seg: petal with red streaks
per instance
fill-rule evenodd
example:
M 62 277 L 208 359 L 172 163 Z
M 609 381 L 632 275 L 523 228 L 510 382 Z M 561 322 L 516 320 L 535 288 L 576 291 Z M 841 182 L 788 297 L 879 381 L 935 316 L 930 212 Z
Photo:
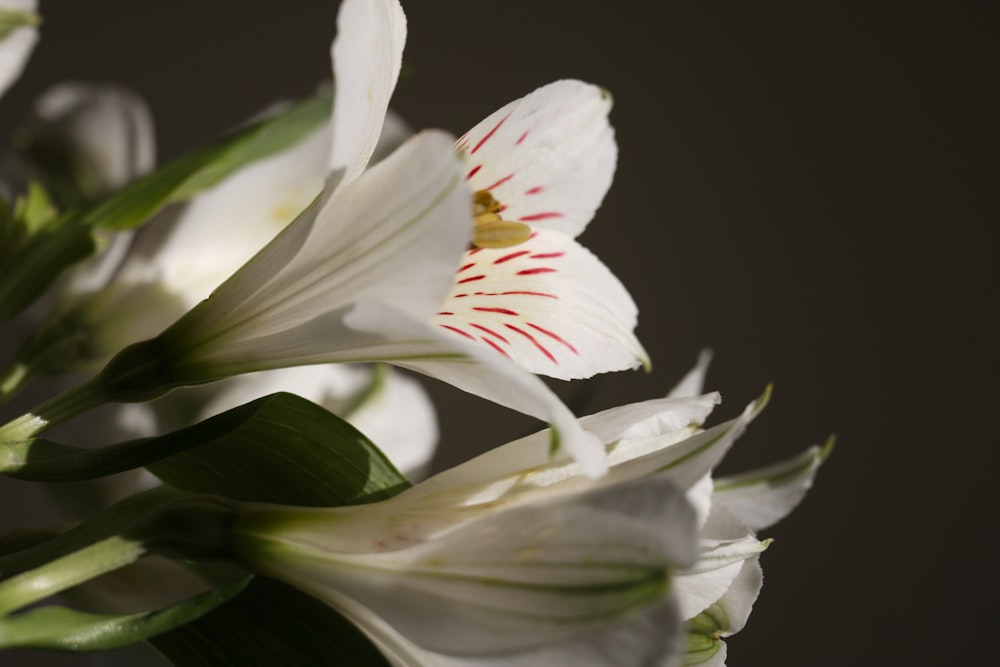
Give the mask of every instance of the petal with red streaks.
M 562 379 L 589 377 L 597 373 L 632 368 L 648 363 L 647 355 L 633 334 L 637 319 L 637 310 L 629 294 L 613 274 L 592 254 L 571 238 L 555 232 L 538 231 L 525 244 L 503 249 L 477 249 L 469 252 L 457 273 L 455 287 L 435 320 L 438 325 L 455 335 L 477 343 L 513 360 L 530 371 Z
M 523 221 L 537 228 L 557 230 L 575 237 L 587 226 L 610 186 L 616 166 L 617 150 L 614 134 L 607 117 L 611 104 L 609 93 L 599 87 L 576 80 L 563 80 L 549 84 L 505 106 L 482 121 L 459 140 L 458 147 L 467 157 L 467 179 L 473 190 L 488 190 L 501 205 L 503 219 Z

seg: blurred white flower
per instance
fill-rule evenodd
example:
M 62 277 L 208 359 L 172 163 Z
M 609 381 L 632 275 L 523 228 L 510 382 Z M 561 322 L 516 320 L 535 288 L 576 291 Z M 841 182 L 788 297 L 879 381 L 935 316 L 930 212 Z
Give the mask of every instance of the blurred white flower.
M 36 12 L 38 0 L 0 0 L 0 95 L 4 94 L 20 75 L 33 48 L 38 39 L 37 27 L 41 20 Z

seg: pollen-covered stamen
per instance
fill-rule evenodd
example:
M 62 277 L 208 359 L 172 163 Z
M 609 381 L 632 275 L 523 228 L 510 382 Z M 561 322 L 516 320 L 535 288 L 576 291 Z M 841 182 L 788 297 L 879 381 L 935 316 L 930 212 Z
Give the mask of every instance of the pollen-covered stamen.
M 484 248 L 506 248 L 521 244 L 529 239 L 532 231 L 529 225 L 519 221 L 512 221 L 503 219 L 500 214 L 502 207 L 488 190 L 479 190 L 474 193 L 473 204 L 473 214 L 475 222 L 475 226 L 472 244 L 477 247 Z

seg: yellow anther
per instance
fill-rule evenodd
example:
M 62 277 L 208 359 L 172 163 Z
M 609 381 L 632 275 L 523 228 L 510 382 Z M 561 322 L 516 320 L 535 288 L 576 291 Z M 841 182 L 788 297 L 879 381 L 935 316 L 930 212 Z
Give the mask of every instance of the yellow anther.
M 480 190 L 474 193 L 473 206 L 473 213 L 475 221 L 475 228 L 472 243 L 475 247 L 492 248 L 505 248 L 521 244 L 529 239 L 532 231 L 530 226 L 522 222 L 505 220 L 500 215 L 501 206 L 487 190 Z

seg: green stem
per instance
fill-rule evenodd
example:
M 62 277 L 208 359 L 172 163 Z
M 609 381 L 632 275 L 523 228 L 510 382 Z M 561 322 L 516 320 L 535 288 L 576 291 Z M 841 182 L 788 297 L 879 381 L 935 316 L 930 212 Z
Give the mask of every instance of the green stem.
M 0 583 L 0 616 L 6 615 L 21 608 L 104 574 L 135 562 L 147 552 L 143 542 L 117 536 L 113 536 Z
M 4 402 L 12 396 L 21 387 L 24 382 L 30 375 L 30 369 L 27 364 L 20 362 L 15 362 L 0 373 L 0 403 Z
M 25 414 L 0 427 L 0 445 L 26 441 L 51 425 L 64 421 L 85 411 L 108 402 L 103 384 L 98 377 L 86 381 L 58 395 Z

